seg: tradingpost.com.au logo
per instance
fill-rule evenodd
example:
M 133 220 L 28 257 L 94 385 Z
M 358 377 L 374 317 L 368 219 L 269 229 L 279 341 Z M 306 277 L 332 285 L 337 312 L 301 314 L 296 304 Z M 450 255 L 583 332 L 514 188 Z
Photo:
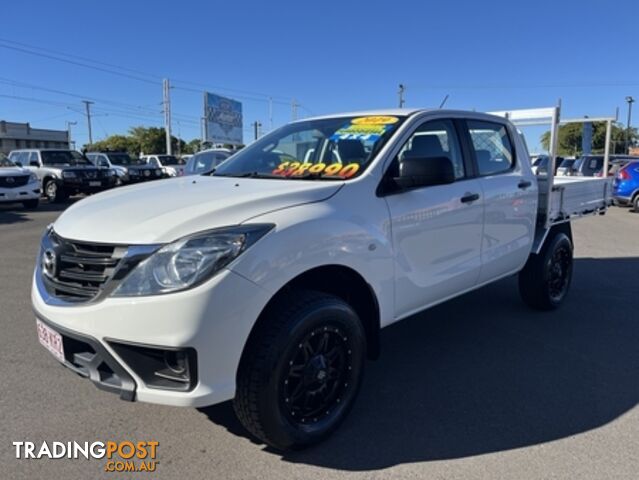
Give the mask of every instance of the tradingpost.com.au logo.
M 159 442 L 155 441 L 142 441 L 136 442 L 126 441 L 64 442 L 57 441 L 37 443 L 26 441 L 14 441 L 15 454 L 17 459 L 37 460 L 48 459 L 105 459 L 104 472 L 155 472 L 159 463 L 157 457 Z

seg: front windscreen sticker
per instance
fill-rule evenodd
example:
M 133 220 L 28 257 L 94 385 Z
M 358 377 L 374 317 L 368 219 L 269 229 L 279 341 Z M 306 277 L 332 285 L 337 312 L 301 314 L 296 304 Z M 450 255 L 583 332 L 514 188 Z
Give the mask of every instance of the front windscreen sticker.
M 287 177 L 292 176 L 301 176 L 307 174 L 311 174 L 340 177 L 346 179 L 350 178 L 356 174 L 360 168 L 360 164 L 354 163 L 347 164 L 335 163 L 331 164 L 302 162 L 282 162 L 277 168 L 272 171 L 273 174 Z
M 330 138 L 331 141 L 350 140 L 375 141 L 379 139 L 390 126 L 381 124 L 371 124 L 373 125 L 363 124 L 359 125 L 353 124 L 348 124 L 335 132 Z
M 351 122 L 354 125 L 388 125 L 393 124 L 399 121 L 399 117 L 387 116 L 370 116 L 366 117 L 361 117 L 353 119 Z

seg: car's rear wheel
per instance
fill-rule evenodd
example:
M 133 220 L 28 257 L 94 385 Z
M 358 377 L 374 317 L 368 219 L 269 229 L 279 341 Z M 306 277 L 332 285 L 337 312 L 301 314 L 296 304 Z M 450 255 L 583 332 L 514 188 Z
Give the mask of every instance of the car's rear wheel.
M 364 329 L 354 309 L 338 297 L 314 291 L 304 291 L 280 299 L 266 315 L 252 336 L 239 368 L 234 406 L 238 418 L 248 431 L 267 444 L 280 450 L 299 449 L 321 441 L 337 428 L 354 403 L 363 374 L 366 348 Z
M 519 274 L 519 289 L 522 299 L 531 307 L 540 310 L 551 310 L 559 307 L 567 295 L 572 278 L 573 256 L 573 246 L 569 236 L 565 233 L 560 231 L 551 231 L 540 253 L 536 254 L 531 254 L 524 268 Z
M 636 194 L 632 202 L 633 210 L 635 213 L 639 213 L 639 194 Z

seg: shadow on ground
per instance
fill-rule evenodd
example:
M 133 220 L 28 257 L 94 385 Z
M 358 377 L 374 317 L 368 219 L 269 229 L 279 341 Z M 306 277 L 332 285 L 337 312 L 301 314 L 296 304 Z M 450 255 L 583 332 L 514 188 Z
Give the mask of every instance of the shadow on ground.
M 4 205 L 0 205 L 0 225 L 4 225 L 20 223 L 31 221 L 34 214 L 45 212 L 62 212 L 76 201 L 85 197 L 74 197 L 74 198 L 58 203 L 51 203 L 41 198 L 39 206 L 35 209 L 25 209 L 21 203 L 13 203 Z
M 325 442 L 311 449 L 282 455 L 284 461 L 352 471 L 379 469 L 405 463 L 459 458 L 529 446 L 578 434 L 606 424 L 634 407 L 639 402 L 639 319 L 631 313 L 631 302 L 636 299 L 636 283 L 631 282 L 639 268 L 639 258 L 577 259 L 575 265 L 575 276 L 569 298 L 558 312 L 542 313 L 528 310 L 519 299 L 515 279 L 511 278 L 486 287 L 389 327 L 382 332 L 382 357 L 376 362 L 369 362 L 362 390 L 353 410 L 339 430 Z M 211 420 L 236 435 L 246 436 L 229 402 L 202 410 Z

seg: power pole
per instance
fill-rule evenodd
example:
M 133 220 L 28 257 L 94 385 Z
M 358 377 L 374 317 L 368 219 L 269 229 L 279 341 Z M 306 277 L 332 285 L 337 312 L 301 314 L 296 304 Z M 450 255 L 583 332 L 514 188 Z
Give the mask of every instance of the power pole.
M 293 97 L 291 105 L 292 117 L 293 122 L 294 121 L 297 120 L 297 116 L 298 108 L 299 105 Z
M 166 152 L 169 156 L 172 154 L 171 135 L 171 120 L 170 97 L 170 84 L 168 79 L 163 79 L 163 98 L 165 130 L 166 138 Z
M 254 139 L 256 140 L 259 138 L 260 134 L 260 127 L 263 125 L 258 121 L 256 121 L 252 123 L 254 130 Z
M 624 153 L 627 154 L 629 153 L 629 145 L 631 126 L 631 122 L 632 104 L 635 101 L 633 97 L 627 95 L 626 100 L 628 104 L 628 115 L 626 132 L 625 139 L 625 148 Z
M 269 131 L 272 131 L 273 129 L 273 99 L 270 95 L 268 100 L 269 114 Z
M 399 84 L 398 97 L 399 95 L 399 108 L 403 108 L 405 104 L 404 94 L 405 90 L 405 86 L 403 84 Z
M 77 121 L 66 121 L 67 129 L 68 145 L 69 149 L 74 149 L 75 146 L 73 145 L 74 143 L 71 138 L 72 138 L 71 133 L 71 126 L 73 125 L 77 125 Z
M 90 106 L 95 102 L 85 100 L 81 101 L 85 104 L 86 109 L 86 113 L 88 125 L 88 129 L 89 143 L 91 146 L 93 143 L 92 132 L 91 115 Z

